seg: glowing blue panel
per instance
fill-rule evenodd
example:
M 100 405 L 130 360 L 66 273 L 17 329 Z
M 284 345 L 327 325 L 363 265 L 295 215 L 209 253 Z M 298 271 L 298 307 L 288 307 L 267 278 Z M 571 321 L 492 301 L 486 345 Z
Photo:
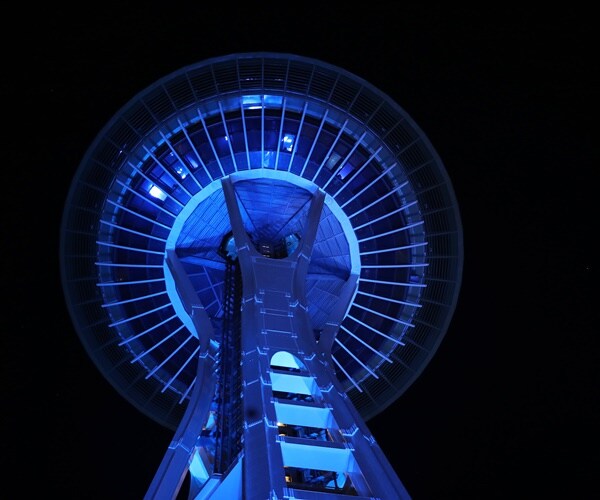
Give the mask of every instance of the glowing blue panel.
M 155 185 L 152 185 L 149 190 L 149 194 L 154 197 L 163 201 L 165 200 L 167 196 L 165 192 Z
M 313 378 L 294 375 L 283 374 L 275 372 L 271 372 L 270 376 L 272 384 L 273 391 L 287 392 L 308 395 L 319 395 L 320 392 Z
M 304 365 L 299 361 L 297 357 L 287 352 L 283 351 L 280 351 L 275 353 L 272 357 L 270 362 L 271 366 L 300 369 L 304 369 Z
M 354 472 L 358 471 L 358 467 L 351 452 L 348 448 L 340 448 L 324 446 L 319 446 L 317 454 L 314 445 L 308 445 L 293 443 L 281 442 L 281 448 L 284 462 L 284 466 L 301 468 L 349 472 Z
M 291 425 L 299 425 L 324 429 L 329 429 L 338 427 L 334 420 L 330 409 L 312 406 L 307 406 L 275 402 L 274 404 L 276 413 L 277 421 L 283 423 Z

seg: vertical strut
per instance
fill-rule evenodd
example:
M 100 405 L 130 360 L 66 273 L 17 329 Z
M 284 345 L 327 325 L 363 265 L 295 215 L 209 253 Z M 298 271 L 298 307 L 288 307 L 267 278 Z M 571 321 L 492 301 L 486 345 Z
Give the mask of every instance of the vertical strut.
M 241 407 L 240 332 L 241 274 L 238 266 L 230 259 L 226 260 L 224 300 L 223 299 L 224 313 L 220 354 L 219 379 L 217 395 L 219 403 L 217 423 L 217 434 L 214 473 L 225 473 L 230 467 L 241 450 L 241 442 L 243 423 L 241 416 Z

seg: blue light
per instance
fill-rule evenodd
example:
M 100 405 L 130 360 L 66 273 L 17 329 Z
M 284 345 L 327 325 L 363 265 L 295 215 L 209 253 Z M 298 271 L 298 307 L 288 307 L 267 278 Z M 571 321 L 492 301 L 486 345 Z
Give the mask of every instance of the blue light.
M 345 164 L 340 170 L 338 174 L 339 178 L 342 180 L 348 176 L 354 169 L 354 167 L 350 164 Z
M 149 194 L 154 197 L 163 201 L 165 200 L 167 196 L 165 192 L 155 185 L 152 185 L 149 189 Z
M 330 156 L 327 160 L 326 165 L 326 166 L 329 170 L 333 170 L 337 164 L 341 157 L 340 155 L 334 152 Z
M 283 149 L 289 152 L 293 151 L 293 147 L 295 142 L 295 135 L 289 134 L 285 134 L 282 139 L 282 145 Z
M 287 255 L 291 255 L 295 251 L 298 246 L 299 242 L 299 240 L 298 236 L 294 234 L 290 234 L 285 237 L 285 241 L 287 253 Z
M 186 168 L 182 166 L 179 166 L 175 168 L 176 173 L 182 178 L 180 179 L 185 179 L 187 176 L 189 172 Z
M 233 260 L 237 259 L 237 249 L 235 244 L 235 240 L 232 236 L 228 241 L 225 248 L 227 256 L 228 257 Z

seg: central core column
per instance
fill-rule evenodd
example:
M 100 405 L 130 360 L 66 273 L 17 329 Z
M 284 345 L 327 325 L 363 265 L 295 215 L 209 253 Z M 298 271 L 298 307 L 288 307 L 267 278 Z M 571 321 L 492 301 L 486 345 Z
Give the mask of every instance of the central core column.
M 286 486 L 286 482 L 270 373 L 271 357 L 278 352 L 285 352 L 300 358 L 316 354 L 316 346 L 308 314 L 304 288 L 311 253 L 324 201 L 324 194 L 318 190 L 313 196 L 304 231 L 298 246 L 291 255 L 277 260 L 259 253 L 244 228 L 232 180 L 227 177 L 222 180 L 223 189 L 242 275 L 243 291 L 241 320 L 242 350 L 243 403 L 245 427 L 244 432 L 244 490 L 251 498 L 270 499 L 272 491 L 280 494 Z

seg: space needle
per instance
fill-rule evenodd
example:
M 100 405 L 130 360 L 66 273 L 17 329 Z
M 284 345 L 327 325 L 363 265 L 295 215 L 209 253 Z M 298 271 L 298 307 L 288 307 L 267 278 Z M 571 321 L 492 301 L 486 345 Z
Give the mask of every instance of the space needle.
M 188 499 L 403 499 L 411 497 L 366 424 L 401 396 L 427 366 L 447 331 L 457 303 L 463 267 L 462 225 L 453 187 L 441 159 L 421 129 L 393 99 L 357 75 L 326 62 L 294 54 L 261 52 L 229 54 L 192 64 L 158 80 L 126 103 L 96 136 L 77 169 L 65 204 L 61 229 L 61 275 L 66 301 L 76 332 L 92 361 L 119 394 L 146 416 L 173 431 L 173 438 L 148 488 L 146 499 L 174 499 L 186 485 Z

